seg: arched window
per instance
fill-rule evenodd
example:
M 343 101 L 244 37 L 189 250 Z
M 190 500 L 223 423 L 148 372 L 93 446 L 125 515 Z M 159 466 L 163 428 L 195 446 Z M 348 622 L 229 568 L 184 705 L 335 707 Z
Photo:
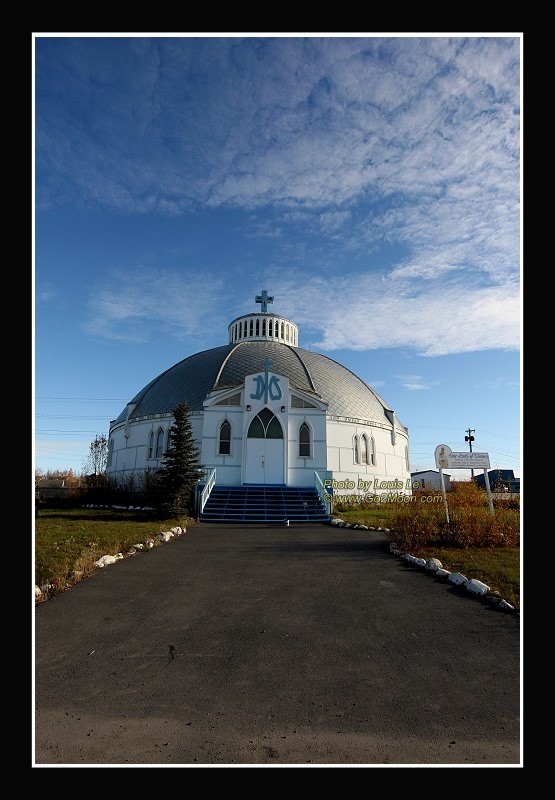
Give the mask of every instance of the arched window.
M 151 430 L 149 435 L 148 454 L 148 459 L 152 459 L 153 458 L 154 448 L 154 432 L 155 431 Z
M 272 324 L 272 319 L 270 319 L 268 325 L 268 333 L 269 337 L 271 337 L 273 336 L 272 332 L 273 322 Z
M 356 434 L 354 437 L 354 463 L 356 464 L 360 463 L 359 437 Z
M 372 436 L 370 440 L 370 444 L 369 463 L 373 466 L 377 465 L 376 464 L 376 454 L 375 441 L 373 437 Z
M 262 322 L 262 336 L 265 336 L 266 334 L 266 319 L 264 318 Z
M 243 327 L 243 338 L 247 338 L 247 322 L 245 319 Z
M 368 464 L 367 443 L 367 438 L 365 434 L 362 434 L 360 441 L 360 464 Z
M 218 451 L 219 455 L 229 455 L 231 451 L 231 425 L 227 419 L 222 422 L 220 427 L 219 438 L 219 444 Z
M 259 336 L 260 334 L 260 321 L 257 317 L 256 322 L 256 334 L 254 335 Z
M 299 457 L 311 457 L 311 444 L 310 429 L 307 423 L 303 422 L 300 427 L 299 432 Z
M 249 332 L 251 338 L 253 335 L 253 319 L 251 319 L 250 321 Z
M 265 407 L 254 417 L 248 429 L 247 437 L 250 438 L 283 439 L 283 431 L 277 418 L 269 409 Z
M 263 425 L 261 421 L 257 415 L 252 421 L 249 427 L 247 437 L 250 438 L 265 438 L 265 430 Z
M 162 428 L 159 428 L 157 433 L 156 442 L 155 458 L 159 458 L 162 457 L 164 446 L 164 432 Z

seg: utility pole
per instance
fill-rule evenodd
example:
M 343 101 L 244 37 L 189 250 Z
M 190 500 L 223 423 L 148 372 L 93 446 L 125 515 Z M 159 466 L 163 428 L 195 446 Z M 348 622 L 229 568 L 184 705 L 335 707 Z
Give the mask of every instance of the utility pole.
M 465 441 L 469 443 L 469 449 L 471 453 L 472 451 L 472 443 L 475 439 L 476 438 L 472 435 L 475 431 L 475 429 L 470 429 L 470 428 L 465 431 L 466 435 L 465 436 Z M 474 479 L 474 471 L 475 470 L 471 469 L 471 477 L 473 481 Z

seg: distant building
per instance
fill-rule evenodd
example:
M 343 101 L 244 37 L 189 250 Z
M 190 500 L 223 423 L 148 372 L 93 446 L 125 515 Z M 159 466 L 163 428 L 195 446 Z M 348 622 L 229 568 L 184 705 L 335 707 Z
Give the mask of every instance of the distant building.
M 494 469 L 487 472 L 491 492 L 516 493 L 520 493 L 520 478 L 515 477 L 513 470 Z M 474 480 L 479 488 L 486 489 L 484 472 L 474 477 Z
M 413 472 L 411 474 L 411 480 L 413 488 L 415 491 L 431 489 L 432 488 L 441 490 L 440 472 L 436 470 L 425 470 L 427 471 Z M 443 473 L 445 489 L 447 491 L 451 491 L 450 474 Z M 420 485 L 418 487 L 414 486 L 416 482 Z
M 35 495 L 36 499 L 43 500 L 65 497 L 72 493 L 72 489 L 66 485 L 65 479 L 61 478 L 57 479 L 42 479 L 38 481 L 35 486 Z

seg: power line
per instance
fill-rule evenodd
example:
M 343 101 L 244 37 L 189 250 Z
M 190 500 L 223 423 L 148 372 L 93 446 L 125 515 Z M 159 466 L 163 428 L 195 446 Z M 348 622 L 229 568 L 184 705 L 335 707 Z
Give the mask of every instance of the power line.
M 123 398 L 75 398 L 67 397 L 69 398 L 59 397 L 38 397 L 38 396 L 34 399 L 38 401 L 75 402 L 108 402 L 127 403 L 129 398 L 121 399 Z
M 57 433 L 55 434 L 78 435 L 96 435 L 98 431 L 72 430 L 46 429 L 35 430 L 35 434 L 50 434 Z
M 460 430 L 459 427 L 431 426 L 415 425 L 406 424 L 409 432 L 413 430 L 422 428 L 422 429 L 445 430 Z M 497 436 L 514 439 L 518 439 L 521 437 L 506 434 L 498 433 L 493 432 L 482 429 L 475 429 L 475 433 Z
M 105 420 L 108 418 L 104 416 L 76 415 L 57 415 L 41 414 L 37 414 L 34 416 L 38 419 L 57 419 L 62 420 L 66 419 L 79 420 Z

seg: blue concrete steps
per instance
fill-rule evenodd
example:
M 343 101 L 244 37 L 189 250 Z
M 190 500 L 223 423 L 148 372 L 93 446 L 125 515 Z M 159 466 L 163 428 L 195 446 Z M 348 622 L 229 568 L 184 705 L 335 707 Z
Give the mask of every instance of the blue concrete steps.
M 315 488 L 307 487 L 292 487 L 269 485 L 217 486 L 213 487 L 199 520 L 205 522 L 272 524 L 284 524 L 288 521 L 296 523 L 309 522 L 325 522 L 330 520 L 328 509 L 321 500 Z

